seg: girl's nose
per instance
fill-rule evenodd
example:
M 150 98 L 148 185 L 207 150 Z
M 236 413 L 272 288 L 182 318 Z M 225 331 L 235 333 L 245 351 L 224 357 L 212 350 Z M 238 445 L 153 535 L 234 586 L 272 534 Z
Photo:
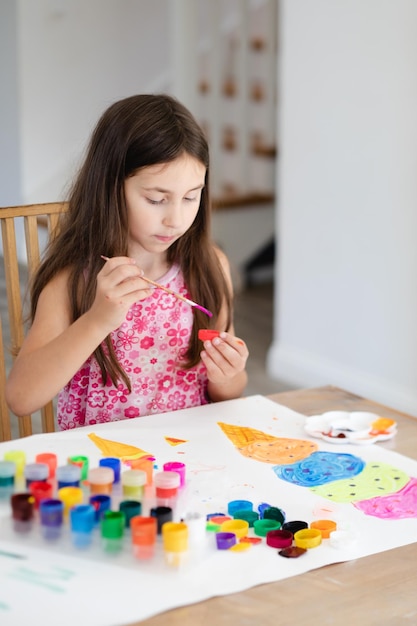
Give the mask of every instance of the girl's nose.
M 181 225 L 182 214 L 181 213 L 181 207 L 180 202 L 171 202 L 167 208 L 163 220 L 163 224 L 170 227 L 175 228 Z

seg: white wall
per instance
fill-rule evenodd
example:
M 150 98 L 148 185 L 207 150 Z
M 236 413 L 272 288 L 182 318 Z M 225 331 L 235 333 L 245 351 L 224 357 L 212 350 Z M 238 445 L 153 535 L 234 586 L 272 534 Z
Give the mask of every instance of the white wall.
M 268 359 L 270 373 L 299 386 L 333 384 L 417 415 L 417 72 L 417 3 L 413 0 L 281 0 L 280 132 L 281 137 L 278 173 L 279 204 L 277 226 L 279 233 L 274 341 Z
M 99 116 L 110 103 L 123 97 L 143 91 L 159 91 L 166 88 L 165 78 L 169 67 L 169 13 L 168 0 L 23 0 L 17 0 L 18 9 L 19 99 L 15 104 L 19 110 L 22 202 L 51 201 L 62 197 L 79 161 L 80 155 Z
M 15 0 L 1 0 L 0 5 L 0 126 L 0 204 L 9 205 L 13 203 L 18 204 L 21 199 L 20 192 L 19 113 L 17 103 L 18 99 L 17 42 L 17 9 Z

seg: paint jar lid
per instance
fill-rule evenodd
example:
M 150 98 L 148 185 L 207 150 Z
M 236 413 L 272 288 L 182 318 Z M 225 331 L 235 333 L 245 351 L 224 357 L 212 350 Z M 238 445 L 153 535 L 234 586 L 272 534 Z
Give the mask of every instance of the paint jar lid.
M 132 469 L 126 471 L 121 474 L 121 481 L 124 486 L 133 487 L 144 486 L 147 481 L 147 475 L 145 471 Z
M 266 537 L 266 543 L 270 546 L 276 548 L 285 548 L 291 546 L 293 541 L 293 534 L 289 531 L 283 530 L 277 529 L 279 530 L 274 530 L 267 532 Z
M 30 464 L 26 464 L 24 470 L 24 475 L 26 479 L 34 481 L 39 480 L 46 480 L 49 476 L 49 466 L 44 463 L 32 463 Z
M 252 510 L 246 509 L 242 509 L 244 510 L 238 510 L 234 511 L 233 515 L 234 519 L 238 519 L 245 520 L 248 522 L 250 527 L 253 527 L 255 521 L 259 519 L 259 513 Z
M 299 530 L 303 529 L 308 528 L 308 523 L 304 521 L 300 520 L 295 520 L 293 521 L 285 522 L 282 526 L 282 530 L 287 530 L 293 533 L 293 534 Z
M 174 489 L 179 487 L 181 479 L 179 474 L 175 471 L 163 471 L 156 474 L 154 478 L 154 483 L 156 488 L 163 489 Z
M 114 482 L 114 470 L 109 467 L 98 467 L 89 470 L 88 477 L 88 481 L 90 484 L 101 485 L 106 485 Z
M 234 512 L 238 510 L 242 510 L 246 509 L 253 510 L 253 504 L 251 501 L 245 500 L 233 500 L 228 503 L 228 507 L 227 507 L 229 515 L 233 516 Z
M 0 461 L 0 479 L 3 478 L 10 478 L 15 476 L 16 470 L 16 465 L 14 462 L 10 461 Z
M 56 478 L 58 482 L 67 482 L 69 483 L 78 482 L 81 480 L 81 476 L 82 470 L 80 466 L 71 464 L 67 464 L 69 465 L 59 466 L 56 470 Z
M 281 525 L 279 521 L 272 519 L 264 519 L 266 518 L 255 521 L 253 526 L 255 534 L 262 537 L 266 537 L 268 532 L 280 529 Z
M 235 533 L 229 532 L 217 532 L 216 535 L 216 545 L 219 550 L 226 550 L 230 548 L 236 544 L 237 540 Z
M 263 518 L 268 519 L 273 519 L 279 521 L 282 525 L 285 521 L 285 516 L 286 518 L 285 512 L 281 509 L 277 507 L 269 507 L 263 511 Z

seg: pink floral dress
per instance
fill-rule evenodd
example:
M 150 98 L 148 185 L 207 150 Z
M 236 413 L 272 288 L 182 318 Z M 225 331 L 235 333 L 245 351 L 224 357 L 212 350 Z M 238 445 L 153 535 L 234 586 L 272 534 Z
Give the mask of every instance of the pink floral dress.
M 130 394 L 123 380 L 115 386 L 110 380 L 103 386 L 100 369 L 94 357 L 89 358 L 60 393 L 57 406 L 57 418 L 60 429 L 64 430 L 82 426 L 139 417 L 155 413 L 161 413 L 200 405 L 208 403 L 207 388 L 208 380 L 205 366 L 201 362 L 191 369 L 182 369 L 181 363 L 188 346 L 193 320 L 192 307 L 160 289 L 156 288 L 150 297 L 134 304 L 130 309 L 123 324 L 110 335 L 119 361 L 130 378 L 132 390 Z M 182 273 L 178 266 L 173 266 L 159 282 L 184 296 L 189 297 Z

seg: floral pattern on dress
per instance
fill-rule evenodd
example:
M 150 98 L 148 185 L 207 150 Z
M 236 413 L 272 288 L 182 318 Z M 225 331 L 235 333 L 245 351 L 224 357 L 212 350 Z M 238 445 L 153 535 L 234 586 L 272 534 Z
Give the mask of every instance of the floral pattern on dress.
M 109 379 L 104 386 L 98 362 L 93 357 L 89 358 L 59 395 L 57 410 L 58 425 L 62 430 L 177 410 L 208 403 L 206 367 L 201 362 L 189 370 L 181 367 L 190 337 L 193 321 L 193 314 L 191 306 L 156 288 L 148 299 L 134 303 L 128 312 L 122 325 L 110 335 L 118 359 L 131 381 L 131 394 L 123 381 L 119 380 L 115 386 Z M 159 282 L 189 298 L 183 276 L 178 266 L 174 266 Z

